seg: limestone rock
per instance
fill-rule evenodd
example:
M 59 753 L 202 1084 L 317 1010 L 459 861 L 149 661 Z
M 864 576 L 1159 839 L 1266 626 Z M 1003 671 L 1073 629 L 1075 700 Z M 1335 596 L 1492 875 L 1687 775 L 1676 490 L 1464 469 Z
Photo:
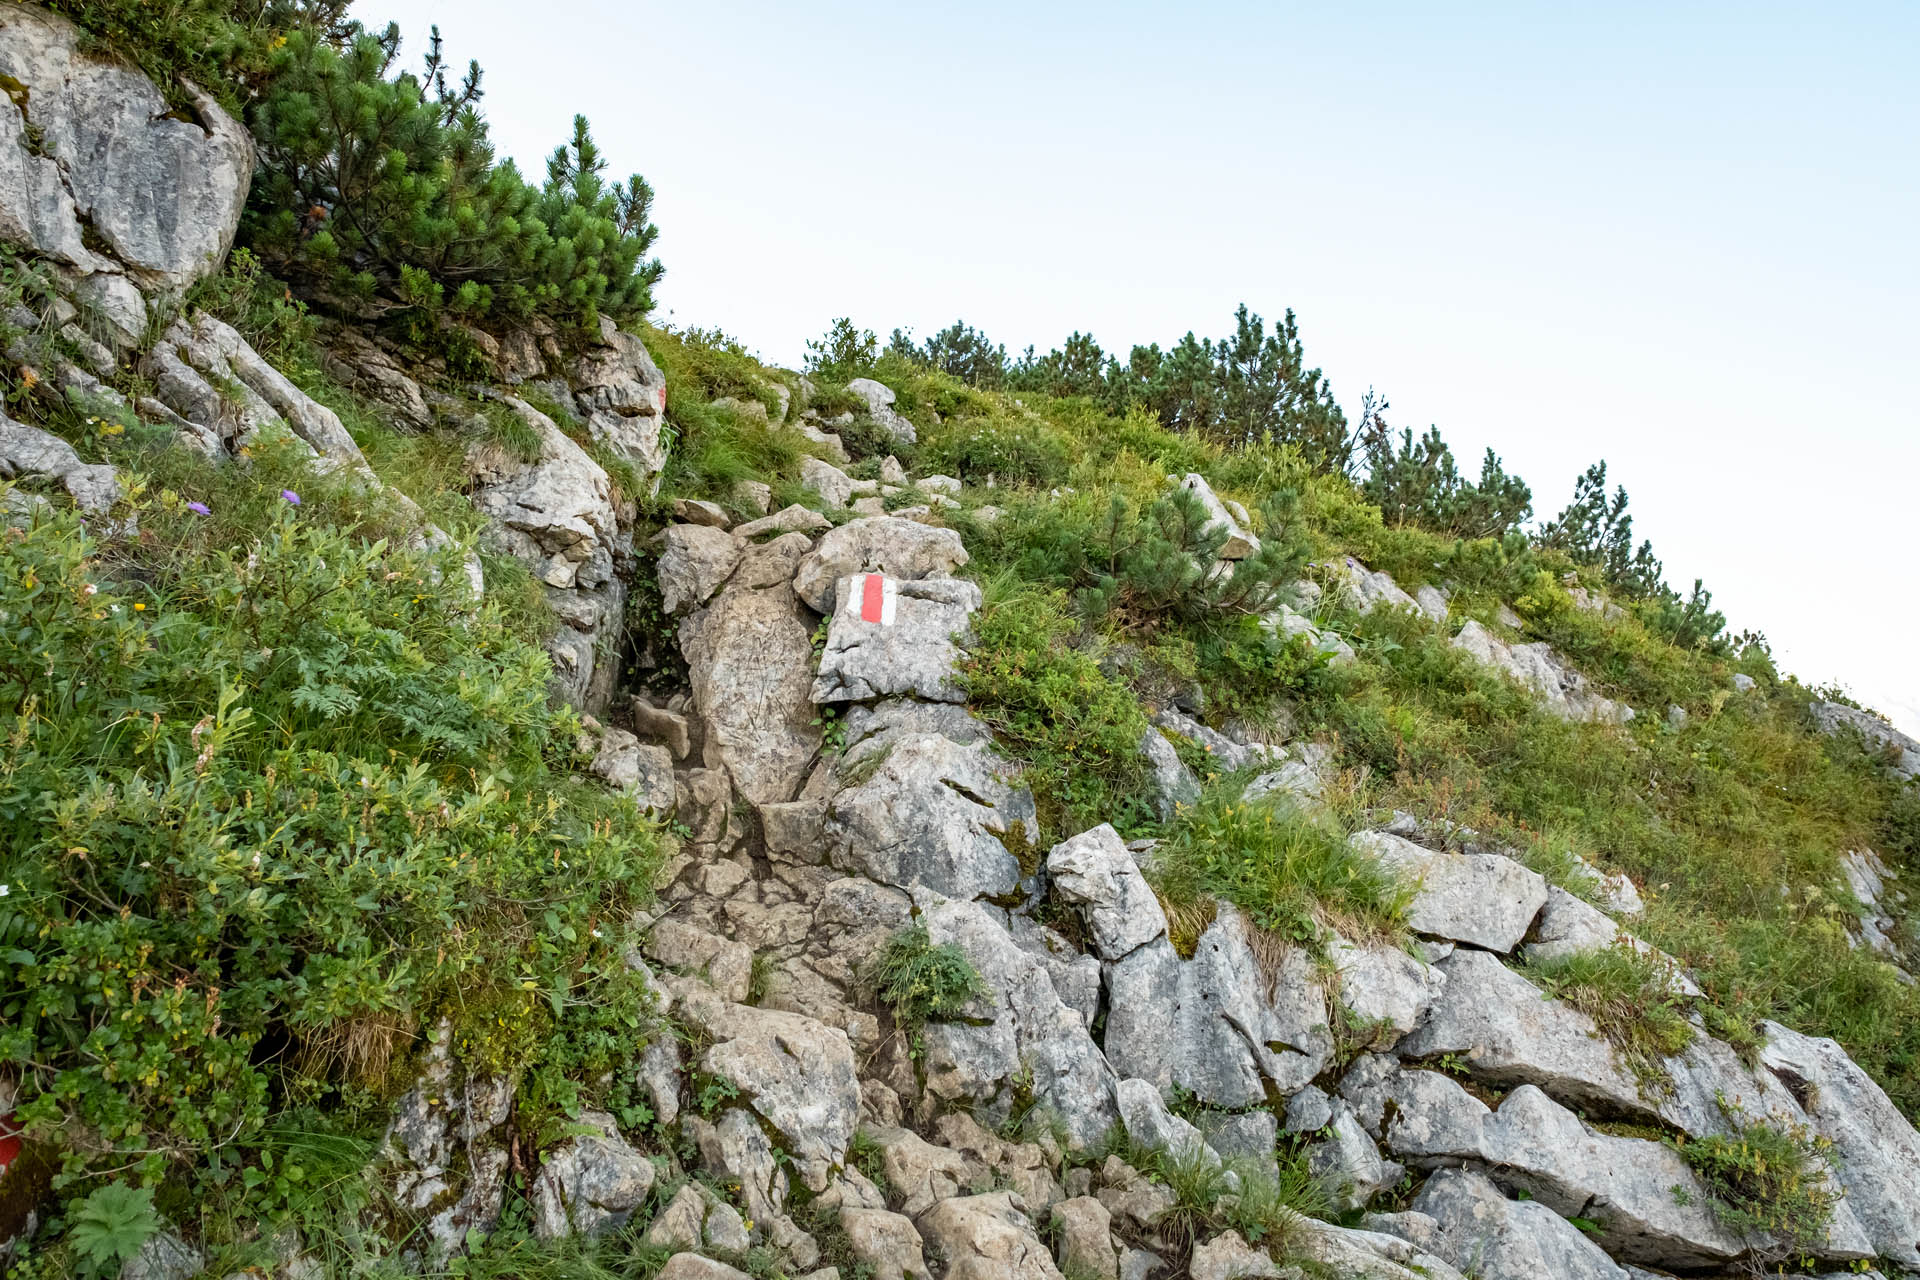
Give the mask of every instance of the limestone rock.
M 672 757 L 667 748 L 651 744 L 641 744 L 632 733 L 618 729 L 608 729 L 604 733 L 599 751 L 590 770 L 613 788 L 633 794 L 640 809 L 663 816 L 671 815 L 675 808 L 675 783 Z
M 1052 1206 L 1053 1233 L 1056 1241 L 1056 1259 L 1063 1271 L 1094 1280 L 1118 1280 L 1118 1265 L 1111 1239 L 1111 1214 L 1098 1200 L 1090 1196 L 1079 1196 Z
M 917 433 L 911 421 L 893 409 L 897 397 L 891 389 L 873 379 L 863 377 L 854 379 L 848 383 L 848 390 L 861 398 L 874 422 L 901 444 L 917 444 Z
M 733 1267 L 691 1252 L 683 1252 L 673 1255 L 658 1274 L 655 1280 L 752 1280 L 747 1274 Z
M 1594 692 L 1584 676 L 1565 664 L 1546 642 L 1507 645 L 1476 620 L 1468 620 L 1453 640 L 1453 645 L 1483 663 L 1497 668 L 1533 692 L 1542 707 L 1565 720 L 1621 724 L 1633 719 L 1633 709 Z
M 1195 1247 L 1187 1273 L 1191 1280 L 1245 1280 L 1257 1277 L 1281 1277 L 1285 1275 L 1266 1252 L 1250 1245 L 1235 1231 L 1229 1231 Z
M 701 1070 L 729 1080 L 740 1090 L 742 1100 L 778 1135 L 804 1180 L 816 1191 L 824 1189 L 832 1169 L 841 1164 L 858 1121 L 860 1093 L 853 1052 L 845 1032 L 799 1014 L 735 1003 L 693 1013 L 713 1042 L 701 1059 Z
M 1039 834 L 1031 794 L 1003 779 L 1004 764 L 983 741 L 962 745 L 939 733 L 905 731 L 867 739 L 842 758 L 841 771 L 858 770 L 867 776 L 832 797 L 824 824 L 833 865 L 889 885 L 957 897 L 996 896 L 1012 892 L 1023 877 L 1019 862 L 1006 846 L 1030 847 Z
M 1109 1013 L 1104 1044 L 1107 1056 L 1121 1076 L 1145 1078 L 1164 1091 L 1177 1086 L 1216 1106 L 1238 1108 L 1265 1104 L 1270 1086 L 1284 1096 L 1299 1090 L 1323 1070 L 1332 1053 L 1325 1006 L 1304 950 L 1286 947 L 1270 984 L 1249 946 L 1246 925 L 1236 909 L 1222 902 L 1214 921 L 1199 938 L 1193 959 L 1182 961 L 1166 939 L 1154 940 L 1108 966 Z
M 1370 1231 L 1343 1228 L 1311 1219 L 1301 1219 L 1296 1224 L 1300 1236 L 1290 1249 L 1294 1255 L 1323 1268 L 1325 1274 L 1341 1276 L 1343 1280 L 1464 1280 L 1463 1276 L 1445 1261 L 1400 1238 Z
M 468 1230 L 492 1230 L 503 1203 L 509 1161 L 503 1132 L 512 1108 L 513 1087 L 506 1078 L 472 1077 L 455 1083 L 450 1052 L 451 1026 L 443 1021 L 434 1033 L 419 1081 L 399 1100 L 381 1148 L 381 1161 L 394 1170 L 391 1184 L 395 1200 L 408 1211 L 427 1215 L 425 1229 L 436 1255 L 443 1256 L 464 1248 Z
M 1415 1214 L 1426 1216 L 1434 1224 L 1431 1238 L 1412 1241 L 1433 1251 L 1455 1266 L 1485 1280 L 1625 1280 L 1621 1269 L 1579 1230 L 1542 1203 L 1509 1200 L 1483 1176 L 1466 1170 L 1442 1170 L 1431 1176 L 1411 1205 Z
M 742 507 L 763 516 L 767 514 L 771 505 L 771 487 L 763 482 L 742 479 L 735 483 L 732 492 L 733 500 Z
M 744 1001 L 747 997 L 751 978 L 752 952 L 745 944 L 710 933 L 687 921 L 670 916 L 655 924 L 645 939 L 642 948 L 646 956 L 660 964 L 701 977 L 722 999 L 732 1002 Z
M 1385 945 L 1357 946 L 1336 935 L 1328 949 L 1337 977 L 1339 999 L 1357 1020 L 1371 1028 L 1371 1048 L 1386 1049 L 1416 1027 L 1425 1010 L 1444 996 L 1446 980 L 1443 972 L 1410 956 L 1400 948 Z
M 654 1164 L 624 1141 L 610 1115 L 586 1110 L 574 1124 L 596 1131 L 592 1134 L 575 1134 L 547 1152 L 530 1188 L 536 1236 L 550 1240 L 572 1234 L 597 1235 L 624 1224 L 646 1200 L 655 1180 Z
M 1419 586 L 1413 595 L 1418 609 L 1434 622 L 1443 624 L 1447 621 L 1449 610 L 1449 594 L 1443 589 L 1431 584 Z
M 34 7 L 11 4 L 0 11 L 0 73 L 22 87 L 0 110 L 0 238 L 75 269 L 81 276 L 125 274 L 144 289 L 176 294 L 219 269 L 233 240 L 252 176 L 254 153 L 251 134 L 205 94 L 190 89 L 194 119 L 180 119 L 153 83 L 132 67 L 94 55 L 72 23 Z M 132 314 L 119 317 L 123 340 L 142 336 Z M 83 228 L 99 253 L 83 243 Z
M 832 522 L 818 512 L 799 504 L 792 504 L 775 513 L 737 526 L 733 531 L 735 538 L 744 541 L 770 533 L 786 534 L 793 533 L 815 534 L 832 528 Z
M 1179 1160 L 1204 1159 L 1208 1164 L 1219 1165 L 1220 1157 L 1207 1145 L 1198 1128 L 1169 1111 L 1157 1088 L 1143 1079 L 1120 1080 L 1115 1087 L 1115 1101 L 1128 1136 L 1149 1149 L 1166 1153 Z
M 1207 517 L 1203 530 L 1209 533 L 1226 532 L 1226 539 L 1218 553 L 1218 559 L 1228 561 L 1244 559 L 1257 553 L 1260 548 L 1260 540 L 1242 526 L 1214 493 L 1203 476 L 1196 473 L 1188 473 L 1176 482 L 1177 487 L 1194 495 L 1204 509 Z
M 855 1260 L 873 1268 L 873 1280 L 932 1280 L 924 1257 L 922 1239 L 912 1220 L 900 1214 L 877 1208 L 849 1208 L 841 1213 L 841 1222 Z
M 107 513 L 123 494 L 115 469 L 107 464 L 84 464 L 70 444 L 48 432 L 15 421 L 0 408 L 0 479 L 15 480 L 42 475 L 54 479 L 65 489 L 78 509 L 91 516 Z
M 1920 742 L 1871 713 L 1836 702 L 1823 700 L 1812 703 L 1810 710 L 1817 725 L 1827 734 L 1853 733 L 1858 735 L 1871 750 L 1885 754 L 1893 771 L 1904 778 L 1920 778 Z
M 826 533 L 810 555 L 802 560 L 793 578 L 793 589 L 815 613 L 830 612 L 839 583 L 849 575 L 862 572 L 879 573 L 901 582 L 947 576 L 969 561 L 958 534 L 948 529 L 934 528 L 895 516 L 861 517 Z
M 935 1147 L 910 1130 L 898 1126 L 868 1131 L 867 1136 L 880 1151 L 886 1185 L 898 1199 L 900 1210 L 910 1217 L 917 1217 L 938 1202 L 956 1196 L 968 1182 L 967 1163 L 960 1155 L 944 1147 Z
M 845 508 L 854 496 L 855 482 L 835 466 L 814 457 L 802 457 L 800 466 L 802 483 L 821 497 L 830 507 Z
M 1357 832 L 1349 843 L 1417 886 L 1407 920 L 1414 931 L 1501 952 L 1509 952 L 1524 938 L 1547 899 L 1547 886 L 1541 875 L 1499 854 L 1440 854 L 1384 831 Z
M 948 1260 L 946 1280 L 1063 1280 L 1014 1194 L 1004 1191 L 949 1199 L 937 1205 L 919 1220 L 920 1229 Z
M 1363 563 L 1351 556 L 1345 556 L 1329 566 L 1361 612 L 1369 612 L 1380 606 L 1419 611 L 1419 603 L 1399 587 L 1392 577 L 1383 571 L 1369 570 Z
M 1195 804 L 1201 796 L 1199 782 L 1181 760 L 1172 743 L 1155 727 L 1150 726 L 1142 735 L 1139 751 L 1148 758 L 1150 769 L 1150 785 L 1156 814 L 1163 822 L 1171 820 L 1180 806 Z
M 923 917 L 934 944 L 955 943 L 978 972 L 988 991 L 960 1021 L 930 1024 L 924 1031 L 926 1088 L 935 1096 L 953 1102 L 970 1100 L 1004 1116 L 1016 1077 L 1030 1081 L 1031 1097 L 1058 1112 L 1075 1146 L 1097 1142 L 1116 1118 L 1113 1072 L 1076 1011 L 1059 998 L 1043 964 L 1017 946 L 989 906 L 972 901 L 945 901 L 928 909 Z
M 1405 1173 L 1401 1165 L 1382 1158 L 1373 1138 L 1368 1135 L 1344 1103 L 1335 1103 L 1327 1137 L 1309 1147 L 1307 1164 L 1337 1210 L 1344 1212 L 1363 1209 L 1381 1192 L 1395 1185 Z
M 932 701 L 963 702 L 964 692 L 954 679 L 954 668 L 962 653 L 955 636 L 964 636 L 972 613 L 980 607 L 981 589 L 975 582 L 945 578 L 901 582 L 871 574 L 852 574 L 838 584 L 831 622 L 812 696 L 816 703 L 855 701 L 906 694 Z M 879 621 L 867 621 L 866 594 L 875 594 Z
M 756 805 L 793 800 L 812 763 L 821 739 L 809 698 L 813 670 L 812 624 L 787 586 L 749 587 L 737 582 L 681 624 L 680 645 L 688 665 L 693 703 L 703 722 L 705 765 L 726 770 L 741 794 Z
M 1096 955 L 1105 960 L 1119 960 L 1142 945 L 1166 934 L 1166 919 L 1155 893 L 1146 882 L 1117 832 L 1108 824 L 1102 824 L 1054 846 L 1045 863 L 1056 890 L 1066 902 L 1082 907 Z
M 727 512 L 719 504 L 709 501 L 683 498 L 674 500 L 673 510 L 676 519 L 689 524 L 704 525 L 725 530 L 731 522 Z
M 676 524 L 666 528 L 656 570 L 660 586 L 663 610 L 670 616 L 676 616 L 705 603 L 729 578 L 740 562 L 741 548 L 733 536 L 718 528 L 694 524 Z
M 146 1240 L 133 1258 L 126 1259 L 119 1272 L 119 1280 L 190 1280 L 202 1274 L 207 1262 L 200 1250 L 191 1246 L 170 1231 L 163 1231 Z
M 597 344 L 586 349 L 575 361 L 569 380 L 591 436 L 633 464 L 654 485 L 667 460 L 663 435 L 667 394 L 666 381 L 639 337 L 624 331 L 603 315 Z

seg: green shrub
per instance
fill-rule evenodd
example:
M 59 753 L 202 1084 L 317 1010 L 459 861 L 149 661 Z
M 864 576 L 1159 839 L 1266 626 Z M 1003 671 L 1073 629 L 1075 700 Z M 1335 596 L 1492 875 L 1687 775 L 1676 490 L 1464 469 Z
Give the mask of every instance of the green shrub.
M 950 1020 L 961 1015 L 973 1002 L 991 994 L 976 969 L 955 943 L 933 944 L 925 924 L 915 923 L 895 932 L 883 944 L 870 962 L 867 978 L 878 999 L 891 1009 L 898 1025 L 914 1032 L 928 1021 Z
M 5 534 L 0 590 L 0 701 L 13 712 L 0 772 L 0 1058 L 18 1065 L 21 1123 L 74 1173 L 133 1166 L 144 1181 L 216 1154 L 235 1164 L 296 1083 L 377 1079 L 430 1017 L 505 979 L 538 997 L 560 1028 L 584 1019 L 586 1036 L 542 1051 L 541 1062 L 584 1083 L 605 1070 L 613 1029 L 629 1039 L 645 1005 L 618 991 L 620 938 L 602 925 L 648 894 L 655 839 L 628 803 L 556 778 L 546 760 L 571 741 L 567 720 L 548 709 L 546 655 L 466 595 L 459 548 L 426 555 L 344 533 L 325 523 L 326 504 L 271 494 L 249 508 L 240 487 L 276 475 L 265 457 L 261 468 L 214 471 L 239 510 L 195 512 L 167 491 L 137 507 L 142 540 L 104 550 L 71 515 L 44 515 Z M 218 531 L 248 509 L 251 537 Z
M 189 102 L 181 80 L 190 79 L 232 111 L 241 111 L 266 76 L 275 40 L 297 30 L 329 27 L 340 20 L 349 0 L 48 0 L 48 7 L 69 17 L 104 49 L 137 65 L 179 106 Z
M 1130 689 L 1101 671 L 1096 642 L 1082 639 L 1060 592 L 1035 591 L 996 580 L 974 624 L 975 641 L 958 673 L 973 711 L 992 728 L 998 741 L 1026 765 L 1024 781 L 1032 788 L 1038 805 L 1043 847 L 1104 821 L 1126 831 L 1152 821 L 1144 793 L 1147 767 L 1139 747 L 1149 723 Z
M 1772 1236 L 1775 1243 L 1759 1250 L 1763 1261 L 1781 1261 L 1824 1244 L 1834 1208 L 1840 1197 L 1829 1181 L 1828 1141 L 1798 1130 L 1778 1128 L 1728 1109 L 1736 1130 L 1732 1134 L 1679 1138 L 1673 1143 L 1707 1189 L 1711 1209 L 1725 1227 L 1751 1241 L 1757 1236 Z
M 245 233 L 254 248 L 348 296 L 397 302 L 408 310 L 409 336 L 423 342 L 438 328 L 438 313 L 510 321 L 540 311 L 565 324 L 591 330 L 600 314 L 633 319 L 648 311 L 661 265 L 645 257 L 658 232 L 648 220 L 653 192 L 638 175 L 610 186 L 583 117 L 575 117 L 573 137 L 550 158 L 545 185 L 530 185 L 510 161 L 497 163 L 481 113 L 478 64 L 456 89 L 446 85 L 437 32 L 424 76 L 392 71 L 401 46 L 397 26 L 376 35 L 354 26 L 341 42 L 311 30 L 294 30 L 274 55 L 269 86 L 250 118 L 260 149 L 260 171 L 250 199 Z
M 1256 927 L 1300 944 L 1319 945 L 1329 925 L 1351 939 L 1399 934 L 1411 891 L 1373 858 L 1354 849 L 1330 819 L 1273 797 L 1248 803 L 1229 796 L 1237 787 L 1211 789 L 1198 804 L 1183 811 L 1157 849 L 1150 878 L 1163 898 L 1177 906 L 1216 896 L 1242 907 Z
M 1058 485 L 1066 479 L 1070 461 L 1069 445 L 1065 437 L 1038 418 L 971 418 L 950 420 L 929 432 L 922 442 L 921 459 L 924 470 L 952 475 L 971 485 L 983 485 L 991 477 L 999 484 L 1024 484 L 1043 488 Z

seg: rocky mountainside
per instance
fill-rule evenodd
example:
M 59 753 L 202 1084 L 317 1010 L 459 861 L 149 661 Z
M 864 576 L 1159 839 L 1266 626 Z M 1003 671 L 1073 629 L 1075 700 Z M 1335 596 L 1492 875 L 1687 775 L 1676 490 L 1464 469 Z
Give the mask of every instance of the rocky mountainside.
M 464 325 L 436 347 L 311 289 L 310 308 L 235 243 L 255 161 L 249 129 L 197 90 L 190 111 L 45 9 L 0 3 L 0 239 L 7 247 L 3 682 L 17 720 L 0 773 L 0 1009 L 0 1253 L 11 1276 L 629 1275 L 1072 1280 L 1292 1276 L 1508 1280 L 1771 1274 L 1920 1275 L 1920 1027 L 1904 862 L 1920 832 L 1920 743 L 1777 672 L 1762 648 L 1676 647 L 1564 557 L 1388 525 L 1348 484 L 1276 446 L 1227 450 L 1076 400 L 985 390 L 898 360 L 781 371 L 715 336 L 614 322 Z

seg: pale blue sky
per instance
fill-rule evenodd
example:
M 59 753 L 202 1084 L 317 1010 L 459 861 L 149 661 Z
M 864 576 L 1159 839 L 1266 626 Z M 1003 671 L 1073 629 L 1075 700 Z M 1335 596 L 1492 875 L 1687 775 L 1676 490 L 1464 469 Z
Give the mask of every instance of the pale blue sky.
M 1920 733 L 1920 415 L 1912 389 L 1920 305 L 1920 4 L 1523 6 L 978 3 L 937 9 L 863 3 L 658 5 L 584 0 L 359 0 L 359 17 L 399 19 L 415 56 L 437 20 L 455 57 L 482 59 L 496 139 L 532 172 L 583 110 L 617 171 L 641 170 L 657 188 L 664 319 L 725 328 L 771 359 L 791 363 L 833 316 L 925 333 L 961 317 L 1015 350 L 1088 329 L 1108 347 L 1225 331 L 1241 299 L 1266 316 L 1294 307 L 1309 351 L 1351 409 L 1371 384 L 1390 397 L 1397 425 L 1438 425 L 1469 468 L 1489 443 L 1531 483 L 1547 515 L 1565 502 L 1577 471 L 1604 455 L 1677 586 L 1702 575 L 1735 626 L 1765 630 L 1784 666 L 1814 681 L 1835 680 Z

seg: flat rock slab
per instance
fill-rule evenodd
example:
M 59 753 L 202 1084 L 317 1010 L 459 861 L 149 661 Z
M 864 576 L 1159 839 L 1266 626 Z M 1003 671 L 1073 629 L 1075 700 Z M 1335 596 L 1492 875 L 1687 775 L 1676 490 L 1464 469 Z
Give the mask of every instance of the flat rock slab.
M 1433 851 L 1381 830 L 1356 833 L 1350 842 L 1415 887 L 1407 922 L 1417 932 L 1503 953 L 1510 951 L 1524 939 L 1548 898 L 1546 881 L 1538 874 L 1511 859 L 1495 854 L 1454 854 Z
M 927 526 L 898 516 L 880 516 L 855 519 L 826 533 L 811 553 L 800 562 L 793 579 L 793 589 L 817 614 L 832 611 L 839 582 L 852 573 L 876 572 L 901 582 L 948 575 L 969 561 L 959 535 L 952 530 Z
M 973 582 L 949 578 L 901 581 L 876 573 L 855 573 L 838 583 L 831 624 L 812 693 L 814 703 L 863 701 L 902 694 L 939 702 L 963 702 L 965 693 L 953 677 L 962 649 L 955 637 L 964 637 L 971 616 L 981 603 L 981 588 Z

